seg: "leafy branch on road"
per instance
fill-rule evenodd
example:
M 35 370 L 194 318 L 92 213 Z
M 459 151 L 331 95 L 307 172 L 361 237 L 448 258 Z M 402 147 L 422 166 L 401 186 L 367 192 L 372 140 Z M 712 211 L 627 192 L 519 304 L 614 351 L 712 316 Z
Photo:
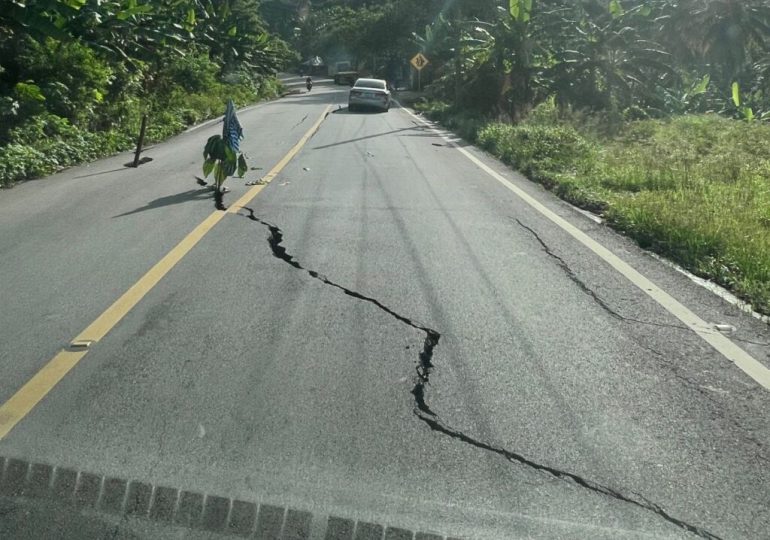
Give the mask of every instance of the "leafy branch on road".
M 433 360 L 435 349 L 439 346 L 441 335 L 438 331 L 416 322 L 386 306 L 376 299 L 350 289 L 333 281 L 316 271 L 304 268 L 287 250 L 283 243 L 284 238 L 282 230 L 278 227 L 257 217 L 251 208 L 243 207 L 249 213 L 245 217 L 267 228 L 270 234 L 268 241 L 273 256 L 291 266 L 308 274 L 311 278 L 341 291 L 346 295 L 373 305 L 398 321 L 425 334 L 422 348 L 418 356 L 415 384 L 411 392 L 414 397 L 414 415 L 436 432 L 441 433 L 471 446 L 499 455 L 511 463 L 524 466 L 562 481 L 570 482 L 591 492 L 623 502 L 653 513 L 681 529 L 707 540 L 722 540 L 721 538 L 705 529 L 676 518 L 659 505 L 638 494 L 627 495 L 617 490 L 573 473 L 539 463 L 515 452 L 476 439 L 445 424 L 438 414 L 432 410 L 426 399 L 426 392 L 430 382 L 430 377 L 435 367 Z
M 204 148 L 203 154 L 204 160 L 203 173 L 206 178 L 213 172 L 215 183 L 214 188 L 216 209 L 224 210 L 223 197 L 225 179 L 237 173 L 242 179 L 248 168 L 244 154 L 240 152 L 240 141 L 243 137 L 243 130 L 237 118 L 233 101 L 229 100 L 227 104 L 224 118 L 222 135 L 215 135 L 209 138 Z

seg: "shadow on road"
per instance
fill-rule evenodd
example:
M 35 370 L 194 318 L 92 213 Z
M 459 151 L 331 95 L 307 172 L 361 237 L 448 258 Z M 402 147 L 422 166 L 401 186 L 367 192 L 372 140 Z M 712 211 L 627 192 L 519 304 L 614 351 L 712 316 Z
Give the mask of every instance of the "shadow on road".
M 101 171 L 82 175 L 74 177 L 75 179 L 79 179 L 97 176 L 101 175 L 114 173 L 127 170 L 129 168 L 125 166 L 120 168 L 105 171 Z
M 302 93 L 296 94 L 291 94 L 286 96 L 281 99 L 282 102 L 290 102 L 297 105 L 309 105 L 328 104 L 331 102 L 335 101 L 335 96 L 337 96 L 338 92 L 323 91 L 319 92 L 309 92 L 303 91 Z
M 381 109 L 373 108 L 369 108 L 359 109 L 355 111 L 351 111 L 348 107 L 341 107 L 341 108 L 334 110 L 332 114 L 349 115 L 363 115 L 384 114 L 388 112 Z
M 361 137 L 353 139 L 338 142 L 331 144 L 321 146 L 313 147 L 314 150 L 324 149 L 360 141 L 384 136 L 402 132 L 406 131 L 424 129 L 416 126 L 414 127 L 402 128 L 380 133 Z
M 413 133 L 398 135 L 401 137 L 414 137 L 433 138 L 439 140 L 432 146 L 450 148 L 454 146 L 462 148 L 472 146 L 471 144 L 462 139 L 457 138 L 454 134 L 450 133 L 446 136 L 450 136 L 451 144 L 447 142 L 443 139 L 444 135 L 430 132 L 428 133 Z
M 195 189 L 172 195 L 158 198 L 148 203 L 144 206 L 128 212 L 114 216 L 113 219 L 127 216 L 147 211 L 196 200 L 201 200 L 210 198 L 213 192 L 207 187 L 202 189 Z

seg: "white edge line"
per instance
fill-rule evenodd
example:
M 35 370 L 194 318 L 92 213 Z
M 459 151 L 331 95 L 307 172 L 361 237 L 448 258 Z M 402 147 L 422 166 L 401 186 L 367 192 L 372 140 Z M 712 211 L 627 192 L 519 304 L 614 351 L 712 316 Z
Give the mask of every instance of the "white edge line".
M 752 305 L 742 300 L 721 286 L 709 280 L 699 277 L 671 261 L 653 252 L 647 252 L 651 257 L 682 274 L 696 284 L 733 305 L 743 312 L 749 314 L 754 318 L 766 324 L 770 324 L 770 316 L 764 315 L 755 311 Z
M 604 246 L 566 220 L 547 208 L 540 202 L 512 183 L 468 151 L 441 134 L 436 128 L 398 103 L 405 112 L 442 137 L 452 147 L 542 215 L 547 218 L 599 257 L 683 323 L 727 359 L 732 362 L 756 382 L 767 390 L 770 390 L 770 370 L 757 360 L 690 310 Z

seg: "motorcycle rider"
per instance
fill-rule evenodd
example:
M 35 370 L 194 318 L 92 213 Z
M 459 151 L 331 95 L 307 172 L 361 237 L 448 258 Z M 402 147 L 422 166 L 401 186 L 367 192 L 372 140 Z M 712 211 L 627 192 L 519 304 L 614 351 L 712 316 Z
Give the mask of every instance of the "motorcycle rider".
M 313 84 L 312 80 L 310 76 L 309 75 L 306 79 L 306 87 L 308 91 L 309 92 L 312 88 Z

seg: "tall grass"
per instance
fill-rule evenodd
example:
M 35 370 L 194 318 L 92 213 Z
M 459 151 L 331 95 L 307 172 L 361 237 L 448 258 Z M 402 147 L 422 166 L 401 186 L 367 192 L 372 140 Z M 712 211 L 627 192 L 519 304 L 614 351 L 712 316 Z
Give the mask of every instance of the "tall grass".
M 610 224 L 633 237 L 644 247 L 667 256 L 699 275 L 709 278 L 731 289 L 765 313 L 770 313 L 770 126 L 757 123 L 751 124 L 712 116 L 682 117 L 667 121 L 645 121 L 630 125 L 624 137 L 604 142 L 599 161 L 592 163 L 585 162 L 575 179 L 608 203 L 605 214 Z

